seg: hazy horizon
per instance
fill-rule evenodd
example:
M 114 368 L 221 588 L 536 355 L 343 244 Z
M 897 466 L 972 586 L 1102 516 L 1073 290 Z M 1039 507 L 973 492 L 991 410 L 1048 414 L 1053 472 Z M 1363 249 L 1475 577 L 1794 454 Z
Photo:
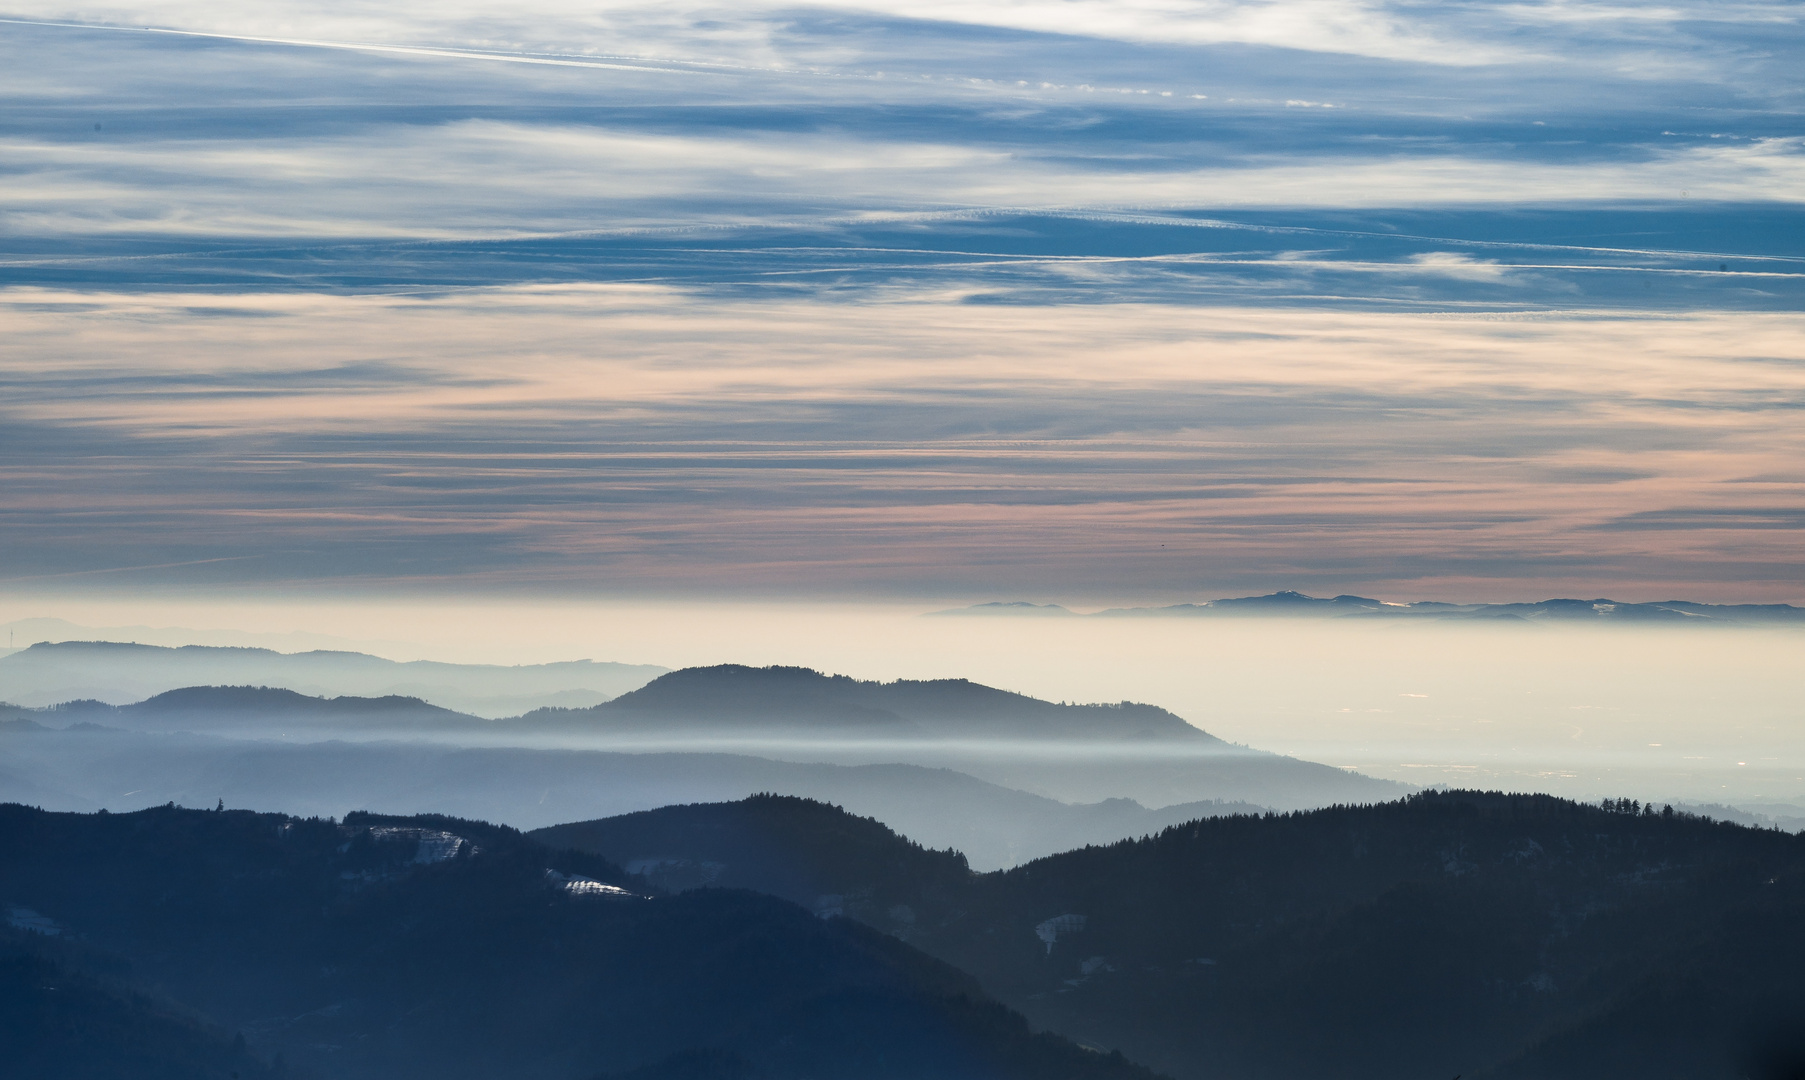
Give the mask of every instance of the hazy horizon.
M 1337 622 L 924 619 L 925 612 L 984 601 L 1054 602 L 1085 610 L 1296 590 L 1396 600 L 1513 601 L 1560 597 L 1805 604 L 1805 150 L 1797 5 L 1404 4 L 1387 0 L 991 0 L 962 4 L 683 5 L 542 0 L 505 9 L 281 0 L 229 8 L 183 0 L 23 1 L 1 23 L 0 187 L 0 622 L 41 617 L 198 640 L 472 663 L 791 664 L 873 679 L 962 677 L 1052 700 L 1150 701 L 1225 739 L 1391 779 L 1642 797 L 1805 799 L 1796 635 L 1780 628 L 1379 626 Z M 537 695 L 603 692 L 550 684 L 457 699 L 494 713 Z
M 308 611 L 268 607 L 252 629 L 312 629 L 350 618 L 380 637 L 413 639 L 405 650 L 371 648 L 392 658 L 481 663 L 543 663 L 584 658 L 679 667 L 724 663 L 787 664 L 873 680 L 962 678 L 1054 701 L 1136 701 L 1162 706 L 1224 740 L 1413 784 L 1545 791 L 1573 796 L 1805 804 L 1805 756 L 1797 732 L 1797 655 L 1805 630 L 1787 627 L 1416 624 L 1326 619 L 927 619 L 919 606 L 525 604 L 364 607 L 321 604 Z M 797 760 L 828 760 L 819 750 L 756 740 L 726 750 Z M 669 749 L 682 742 L 641 739 L 614 748 Z M 563 738 L 544 744 L 603 747 L 603 741 Z M 876 747 L 859 760 L 887 760 Z M 244 607 L 214 610 L 245 617 Z

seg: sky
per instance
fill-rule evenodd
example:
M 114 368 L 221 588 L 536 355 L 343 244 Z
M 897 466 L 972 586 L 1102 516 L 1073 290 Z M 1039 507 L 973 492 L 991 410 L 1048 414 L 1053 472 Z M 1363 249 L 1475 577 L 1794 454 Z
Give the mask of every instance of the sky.
M 92 627 L 163 627 L 157 639 L 356 647 L 400 659 L 794 663 L 870 678 L 963 676 L 1056 700 L 1150 700 L 1225 738 L 1416 783 L 1805 804 L 1794 630 L 1488 631 L 1317 623 L 925 619 L 935 608 L 1017 599 L 1089 609 L 1298 590 L 1396 600 L 1513 601 L 1558 597 L 1805 604 L 1805 29 L 1797 3 L 994 0 L 827 3 L 234 3 L 7 0 L 0 20 L 0 622 L 54 616 Z
M 1512 600 L 1561 595 L 1805 603 L 1805 242 L 1805 92 L 1797 5 L 1130 0 L 830 5 L 203 3 L 13 3 L 0 36 L 0 588 L 41 615 L 84 596 L 483 597 L 938 603 L 1023 599 L 1081 604 L 1175 602 L 1288 588 L 1399 599 Z

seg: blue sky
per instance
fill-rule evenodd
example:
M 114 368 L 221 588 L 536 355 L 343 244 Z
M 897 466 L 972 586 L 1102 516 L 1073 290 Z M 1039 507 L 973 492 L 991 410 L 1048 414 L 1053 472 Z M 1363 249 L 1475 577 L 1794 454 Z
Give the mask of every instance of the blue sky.
M 12 590 L 241 588 L 437 592 L 1173 600 L 1282 587 L 1482 598 L 1558 592 L 1805 601 L 1805 424 L 1805 120 L 1796 4 L 1058 3 L 787 6 L 202 4 L 11 5 L 0 34 L 0 318 L 5 325 L 0 525 Z

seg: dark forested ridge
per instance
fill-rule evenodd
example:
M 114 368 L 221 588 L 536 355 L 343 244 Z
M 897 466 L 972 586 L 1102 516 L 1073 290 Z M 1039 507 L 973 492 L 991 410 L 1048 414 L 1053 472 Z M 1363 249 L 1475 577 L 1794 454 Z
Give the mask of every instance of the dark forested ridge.
M 9 1061 L 49 1061 L 34 1077 L 251 1077 L 277 1065 L 289 1076 L 322 1078 L 669 1078 L 942 1077 L 1124 1080 L 1151 1075 L 1121 1059 L 1038 1034 L 954 968 L 849 920 L 824 920 L 778 898 L 725 889 L 664 896 L 599 856 L 545 847 L 509 829 L 449 818 L 353 815 L 343 821 L 165 807 L 131 814 L 60 814 L 0 805 L 0 995 L 44 1024 L 0 1024 Z
M 529 835 L 552 846 L 613 853 L 628 868 L 669 889 L 682 890 L 706 885 L 751 889 L 784 897 L 818 910 L 841 913 L 905 937 L 918 909 L 944 914 L 963 904 L 973 877 L 964 855 L 952 850 L 934 851 L 905 839 L 875 819 L 859 817 L 815 800 L 763 793 L 737 803 L 691 804 L 536 830 Z
M 8 1077 L 74 1080 L 259 1080 L 275 1072 L 239 1039 L 231 1038 L 180 1008 L 87 970 L 58 961 L 55 945 L 13 933 L 0 935 L 0 1069 Z
M 890 836 L 891 865 L 921 868 L 922 888 L 894 874 L 859 875 L 858 865 L 879 864 L 880 825 L 833 823 L 831 808 L 783 808 L 767 798 L 724 807 L 680 807 L 554 831 L 552 835 L 612 856 L 670 865 L 713 863 L 717 881 L 763 885 L 806 902 L 812 889 L 840 893 L 846 911 L 976 975 L 991 992 L 1053 1029 L 1185 1078 L 1476 1076 L 1532 1080 L 1609 1076 L 1778 1080 L 1805 1074 L 1805 850 L 1805 837 L 1709 821 L 1625 802 L 1598 808 L 1549 797 L 1449 792 L 1375 806 L 1201 820 L 1144 839 L 1050 856 L 1013 870 L 957 879 L 950 858 Z

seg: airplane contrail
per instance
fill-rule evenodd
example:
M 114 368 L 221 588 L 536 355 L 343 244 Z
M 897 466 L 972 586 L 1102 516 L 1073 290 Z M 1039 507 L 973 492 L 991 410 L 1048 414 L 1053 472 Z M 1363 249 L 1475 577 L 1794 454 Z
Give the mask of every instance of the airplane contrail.
M 0 19 L 0 25 L 15 25 L 142 33 L 276 45 L 539 65 L 681 74 L 727 75 L 742 71 L 755 71 L 789 74 L 821 74 L 778 68 L 755 68 L 685 61 L 658 60 L 629 56 L 584 57 L 555 54 L 522 54 L 440 47 L 261 36 L 162 28 L 38 20 Z

